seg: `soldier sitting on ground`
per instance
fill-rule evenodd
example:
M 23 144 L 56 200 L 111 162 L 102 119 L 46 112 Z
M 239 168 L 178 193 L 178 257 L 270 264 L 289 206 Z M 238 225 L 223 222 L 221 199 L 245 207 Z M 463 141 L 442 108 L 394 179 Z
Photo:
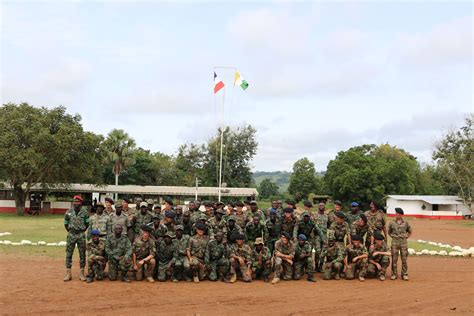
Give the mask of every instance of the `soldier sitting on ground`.
M 183 225 L 176 225 L 176 239 L 172 242 L 176 243 L 175 251 L 174 256 L 173 278 L 173 282 L 179 282 L 179 280 L 185 280 L 190 281 L 189 276 L 190 267 L 188 258 L 187 257 L 187 249 L 190 236 L 184 234 L 184 229 Z

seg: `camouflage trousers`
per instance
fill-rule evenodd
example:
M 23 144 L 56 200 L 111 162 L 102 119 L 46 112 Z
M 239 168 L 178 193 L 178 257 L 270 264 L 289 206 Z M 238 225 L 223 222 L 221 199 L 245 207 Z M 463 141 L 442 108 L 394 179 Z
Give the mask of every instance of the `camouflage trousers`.
M 225 258 L 220 258 L 212 261 L 207 264 L 207 267 L 209 274 L 208 276 L 209 280 L 214 281 L 218 280 L 218 278 L 223 278 L 227 275 L 229 268 L 229 259 Z
M 386 270 L 389 265 L 390 260 L 388 256 L 381 256 L 383 257 L 379 260 L 373 260 L 380 264 L 381 268 L 381 270 L 378 270 L 375 264 L 369 262 L 368 265 L 367 270 L 367 274 L 371 276 L 385 276 L 386 274 Z
M 137 259 L 137 263 L 136 280 L 139 281 L 143 279 L 143 277 L 147 278 L 153 276 L 153 274 L 156 263 L 155 259 L 151 259 L 143 264 L 142 266 L 140 263 L 141 259 Z
M 404 275 L 408 275 L 408 264 L 407 266 L 408 250 L 407 239 L 392 239 L 391 249 L 392 259 L 392 275 L 397 275 L 397 266 L 399 254 L 401 256 L 402 268 L 401 273 L 402 277 Z
M 72 258 L 76 244 L 78 249 L 80 260 L 80 267 L 81 269 L 85 268 L 86 264 L 86 240 L 84 232 L 77 233 L 69 232 L 67 236 L 66 247 L 66 260 L 65 264 L 67 269 L 70 269 L 72 266 Z
M 241 272 L 243 281 L 248 282 L 252 280 L 251 274 L 251 270 L 247 264 L 245 263 L 247 262 L 240 263 L 238 259 L 232 258 L 230 260 L 230 274 L 236 274 L 237 270 Z
M 342 269 L 343 265 L 341 262 L 327 262 L 322 265 L 323 278 L 325 280 L 329 280 L 336 275 L 339 275 Z
M 173 275 L 175 279 L 181 280 L 185 279 L 189 276 L 190 266 L 189 261 L 187 257 L 181 257 L 177 259 L 174 259 Z
M 270 252 L 273 257 L 275 242 L 279 239 L 272 239 L 268 241 L 267 241 L 266 245 L 270 251 Z
M 366 275 L 368 261 L 367 258 L 363 258 L 365 259 L 360 259 L 355 263 L 351 263 L 349 267 L 346 270 L 345 275 L 347 280 L 350 280 L 354 278 L 358 271 L 359 277 L 365 277 Z
M 189 263 L 190 265 L 191 270 L 193 274 L 193 276 L 198 276 L 200 280 L 204 279 L 206 276 L 206 269 L 205 265 L 204 260 L 196 257 L 192 257 Z
M 95 276 L 97 278 L 102 279 L 104 274 L 104 270 L 106 265 L 106 261 L 104 260 L 100 260 L 93 258 L 88 257 L 87 261 L 88 271 L 88 276 L 93 277 Z
M 306 259 L 295 261 L 294 264 L 294 279 L 298 281 L 305 272 L 309 275 L 313 275 L 314 271 L 314 262 L 312 257 L 311 256 L 309 257 L 304 258 Z
M 274 260 L 275 270 L 275 277 L 278 278 L 282 277 L 285 280 L 291 280 L 293 275 L 292 266 L 292 264 L 291 264 L 285 260 L 279 257 L 275 257 Z M 282 274 L 283 271 L 283 276 Z
M 162 281 L 162 282 L 167 280 L 169 276 L 171 276 L 174 262 L 173 259 L 166 261 L 158 261 L 158 275 L 157 277 L 158 281 Z
M 131 258 L 123 256 L 122 259 L 117 260 L 112 258 L 109 258 L 109 268 L 108 275 L 110 280 L 113 281 L 117 279 L 118 273 L 118 272 L 127 273 L 132 265 L 132 261 Z
M 269 276 L 271 273 L 271 259 L 266 259 L 268 260 L 264 261 L 260 264 L 258 262 L 254 262 L 252 266 L 252 268 L 253 278 L 257 278 L 263 276 Z

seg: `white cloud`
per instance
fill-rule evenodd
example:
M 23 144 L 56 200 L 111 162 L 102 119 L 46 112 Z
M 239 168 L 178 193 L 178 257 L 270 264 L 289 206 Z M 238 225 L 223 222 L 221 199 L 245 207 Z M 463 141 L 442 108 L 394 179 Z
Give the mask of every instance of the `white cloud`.
M 473 25 L 472 16 L 468 16 L 452 21 L 437 25 L 427 32 L 421 32 L 403 37 L 399 43 L 403 61 L 408 64 L 423 66 L 454 64 L 464 62 L 472 62 L 473 54 Z

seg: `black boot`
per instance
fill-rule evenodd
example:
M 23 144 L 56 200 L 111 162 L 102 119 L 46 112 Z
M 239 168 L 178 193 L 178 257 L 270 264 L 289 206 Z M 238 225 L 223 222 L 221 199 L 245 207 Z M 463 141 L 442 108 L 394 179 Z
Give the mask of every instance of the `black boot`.
M 94 277 L 92 275 L 88 275 L 86 279 L 87 284 L 88 283 L 92 283 L 94 281 Z

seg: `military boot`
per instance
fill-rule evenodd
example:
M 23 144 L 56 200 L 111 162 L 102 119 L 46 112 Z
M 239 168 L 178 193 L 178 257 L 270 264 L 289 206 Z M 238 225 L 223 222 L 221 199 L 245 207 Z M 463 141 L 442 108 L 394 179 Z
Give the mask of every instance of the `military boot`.
M 271 284 L 275 284 L 279 282 L 280 280 L 280 278 L 278 277 L 274 277 L 272 281 L 271 280 Z
M 72 280 L 72 278 L 71 269 L 67 269 L 66 272 L 66 274 L 63 280 L 65 282 Z
M 230 283 L 235 283 L 237 279 L 237 277 L 236 273 L 233 273 L 230 280 Z
M 86 281 L 88 283 L 89 283 L 93 282 L 94 278 L 92 277 L 94 276 L 88 275 Z
M 80 271 L 80 277 L 79 277 L 81 281 L 86 281 L 86 278 L 84 272 L 84 268 L 81 268 Z
M 153 283 L 156 281 L 152 278 L 154 277 L 149 276 L 146 278 L 149 283 Z
M 122 282 L 130 283 L 131 282 L 128 277 L 127 274 L 128 273 L 123 273 L 122 279 L 121 277 Z
M 409 279 L 408 275 L 403 275 L 402 278 L 403 280 L 408 281 Z
M 397 279 L 397 275 L 396 274 L 392 274 L 390 279 L 392 280 L 396 280 Z
M 315 275 L 309 274 L 307 278 L 307 281 L 312 282 L 316 282 L 316 280 L 314 276 Z

